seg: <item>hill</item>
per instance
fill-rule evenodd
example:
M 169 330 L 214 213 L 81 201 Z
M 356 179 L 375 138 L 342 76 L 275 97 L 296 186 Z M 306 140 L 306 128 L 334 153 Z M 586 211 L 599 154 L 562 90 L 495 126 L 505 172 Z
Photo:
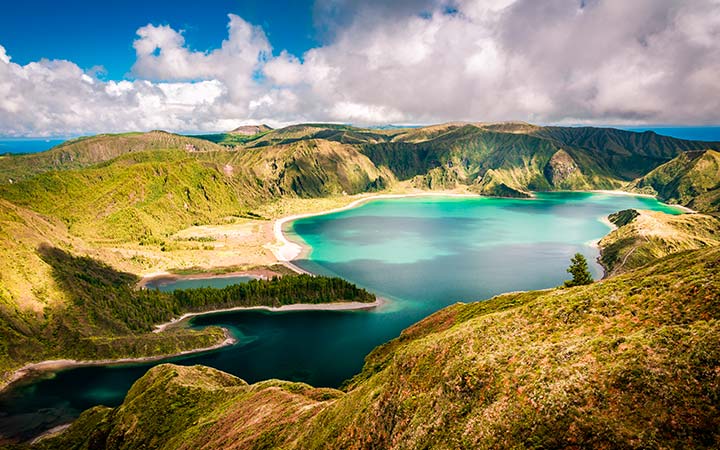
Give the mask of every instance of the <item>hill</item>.
M 720 212 L 720 152 L 713 150 L 700 150 L 682 153 L 672 160 L 658 167 L 632 183 L 631 189 L 641 192 L 656 195 L 663 201 L 680 204 L 704 212 Z
M 0 196 L 15 204 L 49 216 L 61 219 L 73 234 L 89 239 L 117 242 L 142 242 L 162 237 L 189 226 L 214 223 L 228 216 L 243 216 L 248 211 L 283 197 L 303 198 L 350 194 L 379 190 L 392 183 L 395 178 L 390 171 L 376 166 L 353 146 L 325 140 L 304 140 L 289 144 L 236 151 L 188 152 L 184 150 L 155 150 L 129 153 L 91 167 L 48 172 L 11 184 L 0 184 Z
M 105 134 L 95 136 L 73 139 L 44 152 L 19 155 L 6 155 L 0 156 L 0 183 L 17 182 L 39 173 L 55 170 L 78 169 L 113 159 L 125 154 L 136 152 L 167 149 L 178 149 L 190 152 L 201 152 L 222 150 L 222 148 L 205 140 L 182 136 L 161 131 L 153 131 L 146 133 Z
M 720 403 L 717 396 L 720 376 L 720 251 L 717 247 L 672 255 L 634 271 L 583 287 L 505 294 L 483 302 L 451 305 L 404 331 L 400 337 L 372 351 L 363 370 L 342 392 L 275 380 L 249 385 L 236 378 L 209 368 L 164 365 L 153 368 L 133 386 L 120 408 L 96 407 L 84 413 L 65 433 L 34 446 L 41 449 L 106 448 L 306 449 L 323 448 L 369 449 L 450 448 L 716 448 L 720 442 Z
M 236 134 L 248 136 L 251 136 L 267 132 L 272 130 L 272 128 L 266 125 L 263 124 L 259 125 L 247 125 L 241 126 L 229 132 L 229 134 Z
M 666 255 L 682 251 L 698 249 L 703 247 L 720 245 L 720 220 L 711 216 L 700 214 L 673 215 L 645 210 L 626 210 L 610 215 L 609 220 L 619 227 L 600 240 L 599 244 L 601 251 L 600 263 L 605 267 L 607 277 L 640 267 Z

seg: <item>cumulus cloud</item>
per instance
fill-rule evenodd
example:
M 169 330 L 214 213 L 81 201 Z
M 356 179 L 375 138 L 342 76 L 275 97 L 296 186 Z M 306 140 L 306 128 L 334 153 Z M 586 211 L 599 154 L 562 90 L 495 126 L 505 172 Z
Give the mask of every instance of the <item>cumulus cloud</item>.
M 518 119 L 542 122 L 597 123 L 720 123 L 720 78 L 710 75 L 720 73 L 720 3 L 716 0 L 640 0 L 629 2 L 619 0 L 549 1 L 517 0 L 435 2 L 418 1 L 422 14 L 405 14 L 408 2 L 401 2 L 398 14 L 385 10 L 388 19 L 368 13 L 366 3 L 346 1 L 340 3 L 353 8 L 355 21 L 337 32 L 334 43 L 308 52 L 298 71 L 308 72 L 302 79 L 311 85 L 333 112 L 336 102 L 348 102 L 373 109 L 390 108 L 401 113 L 405 122 L 431 122 L 447 120 L 499 120 Z M 319 80 L 310 74 L 319 70 L 332 74 Z
M 15 63 L 0 45 L 0 135 L 50 135 L 160 128 L 178 131 L 224 130 L 246 121 L 264 121 L 275 125 L 306 120 L 360 123 L 426 123 L 456 120 L 525 120 L 542 123 L 651 124 L 720 124 L 720 0 L 549 0 L 541 2 L 530 0 L 404 0 L 397 2 L 338 0 L 316 0 L 317 25 L 327 32 L 328 42 L 301 55 L 275 54 L 264 30 L 230 14 L 227 37 L 214 51 L 202 52 L 188 49 L 181 30 L 151 24 L 137 30 L 136 57 L 131 80 L 103 81 L 69 61 L 42 60 L 22 66 Z

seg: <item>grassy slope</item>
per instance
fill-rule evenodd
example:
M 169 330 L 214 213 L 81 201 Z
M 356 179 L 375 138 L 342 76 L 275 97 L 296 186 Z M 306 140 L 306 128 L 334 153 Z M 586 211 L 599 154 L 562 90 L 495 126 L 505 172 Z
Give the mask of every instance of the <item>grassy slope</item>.
M 720 248 L 711 248 L 673 255 L 641 269 L 583 287 L 508 294 L 483 302 L 453 305 L 409 328 L 397 339 L 377 348 L 368 356 L 363 372 L 350 382 L 346 393 L 314 390 L 307 386 L 275 381 L 246 386 L 241 381 L 205 368 L 157 367 L 136 383 L 121 408 L 97 408 L 85 413 L 63 436 L 43 442 L 42 448 L 266 448 L 543 448 L 554 447 L 589 448 L 716 447 L 720 441 L 720 372 Z
M 365 130 L 352 127 L 308 124 L 270 131 L 238 151 L 228 151 L 209 142 L 161 132 L 123 135 L 104 135 L 71 142 L 44 153 L 10 158 L 15 166 L 0 160 L 0 172 L 6 169 L 25 181 L 0 185 L 0 197 L 43 214 L 64 220 L 72 234 L 88 239 L 122 242 L 139 241 L 147 236 L 162 237 L 193 224 L 215 223 L 222 217 L 241 214 L 281 197 L 319 197 L 373 191 L 390 186 L 398 180 L 409 180 L 418 188 L 447 189 L 465 185 L 476 192 L 493 195 L 524 196 L 531 190 L 619 188 L 627 171 L 615 166 L 633 165 L 636 157 L 650 154 L 653 161 L 676 155 L 680 148 L 693 147 L 694 143 L 653 136 L 651 151 L 641 146 L 648 143 L 619 130 L 582 129 L 585 139 L 571 139 L 575 129 L 546 129 L 523 124 L 480 125 L 453 124 L 406 130 Z M 27 171 L 43 171 L 50 168 L 65 169 L 28 177 Z M 191 146 L 198 151 L 187 152 L 185 146 Z M 89 168 L 78 168 L 100 162 Z
M 219 151 L 221 147 L 207 141 L 160 131 L 145 133 L 104 134 L 95 136 L 73 139 L 57 146 L 48 151 L 23 155 L 0 156 L 0 183 L 6 183 L 10 178 L 16 181 L 27 178 L 35 174 L 53 170 L 61 170 L 85 167 L 115 158 L 122 155 L 133 152 L 176 148 L 181 149 L 191 148 L 196 151 Z
M 317 197 L 378 190 L 391 183 L 394 177 L 389 171 L 377 168 L 372 162 L 353 147 L 335 142 L 309 140 L 281 146 L 272 146 L 233 152 L 224 151 L 189 153 L 183 150 L 157 150 L 128 154 L 88 168 L 48 172 L 14 184 L 0 185 L 0 197 L 43 214 L 59 218 L 68 225 L 71 233 L 87 239 L 121 242 L 139 241 L 150 236 L 162 237 L 191 225 L 216 223 L 225 216 L 243 215 L 248 211 L 280 197 Z
M 720 245 L 720 219 L 708 215 L 698 214 L 670 215 L 661 212 L 626 210 L 611 215 L 609 219 L 619 227 L 600 240 L 601 255 L 600 262 L 605 268 L 608 275 L 616 275 L 642 266 L 659 258 L 676 252 Z
M 85 238 L 121 241 L 138 240 L 150 235 L 162 235 L 198 223 L 205 223 L 226 215 L 236 214 L 259 194 L 253 191 L 246 180 L 226 176 L 215 164 L 206 163 L 180 150 L 164 150 L 160 151 L 133 153 L 90 168 L 49 172 L 12 185 L 0 185 L 0 196 L 14 203 L 60 219 L 67 224 L 71 233 Z
M 657 134 L 651 131 L 641 133 L 631 132 L 609 128 L 579 127 L 543 127 L 537 129 L 534 134 L 554 141 L 561 145 L 585 150 L 594 158 L 601 162 L 610 170 L 626 180 L 630 180 L 643 175 L 658 166 L 686 151 L 710 148 L 715 149 L 720 149 L 720 142 L 711 143 L 679 139 Z
M 677 203 L 704 212 L 720 213 L 720 152 L 712 150 L 703 150 L 684 153 L 670 161 L 656 168 L 646 175 L 635 181 L 632 185 L 632 189 L 656 195 L 665 202 Z

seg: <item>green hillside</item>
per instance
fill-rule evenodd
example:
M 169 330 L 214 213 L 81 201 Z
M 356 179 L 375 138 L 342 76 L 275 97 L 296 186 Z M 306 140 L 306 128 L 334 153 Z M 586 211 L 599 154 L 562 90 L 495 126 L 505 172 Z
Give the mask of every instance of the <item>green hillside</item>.
M 181 329 L 166 333 L 152 333 L 153 325 L 166 321 L 180 314 L 182 307 L 171 297 L 155 291 L 133 289 L 138 277 L 128 273 L 119 272 L 106 265 L 91 258 L 74 256 L 63 249 L 42 245 L 35 251 L 41 261 L 38 267 L 48 269 L 48 279 L 36 289 L 48 289 L 37 292 L 33 302 L 45 302 L 42 309 L 31 309 L 12 297 L 14 293 L 0 293 L 0 385 L 5 385 L 12 371 L 30 362 L 37 362 L 48 359 L 108 359 L 145 356 L 168 355 L 217 344 L 225 339 L 224 332 L 217 328 L 208 328 L 198 332 L 188 329 Z
M 585 150 L 603 159 L 608 168 L 614 172 L 620 174 L 623 179 L 632 179 L 644 175 L 652 169 L 678 155 L 682 152 L 707 148 L 720 149 L 720 142 L 711 143 L 690 141 L 661 135 L 651 131 L 641 132 L 631 132 L 610 128 L 578 127 L 543 127 L 536 130 L 535 134 L 555 141 L 562 145 Z
M 619 227 L 599 241 L 601 253 L 600 262 L 605 268 L 607 276 L 623 273 L 649 263 L 657 259 L 676 252 L 720 245 L 720 219 L 705 214 L 694 214 L 672 215 L 659 212 L 640 210 L 626 210 L 610 215 L 610 221 Z
M 60 170 L 85 167 L 113 159 L 124 154 L 142 151 L 168 149 L 180 149 L 191 152 L 220 151 L 221 147 L 207 141 L 178 135 L 161 131 L 153 131 L 145 133 L 103 134 L 94 136 L 72 139 L 44 152 L 19 155 L 6 155 L 0 156 L 0 183 L 8 183 L 10 179 L 16 182 L 38 173 L 54 170 Z
M 689 151 L 658 167 L 636 181 L 631 185 L 632 189 L 657 196 L 664 201 L 680 204 L 704 212 L 720 212 L 720 152 L 712 150 L 701 150 L 699 151 Z
M 358 193 L 379 190 L 392 183 L 395 176 L 386 169 L 377 167 L 353 146 L 321 140 L 305 140 L 291 144 L 233 151 L 190 152 L 181 149 L 136 151 L 85 168 L 49 171 L 11 184 L 0 184 L 0 197 L 13 203 L 62 220 L 73 234 L 86 238 L 121 242 L 140 241 L 150 236 L 159 237 L 194 224 L 213 223 L 226 216 L 242 215 L 248 210 L 284 196 L 305 198 Z
M 490 124 L 459 123 L 408 129 L 370 130 L 343 125 L 301 124 L 251 135 L 230 134 L 243 141 L 229 148 L 205 140 L 159 132 L 103 135 L 71 141 L 41 154 L 0 157 L 0 196 L 16 204 L 63 220 L 74 233 L 86 237 L 125 241 L 140 240 L 143 235 L 161 235 L 198 223 L 210 223 L 282 197 L 309 198 L 377 191 L 403 182 L 418 189 L 467 189 L 481 194 L 503 196 L 529 196 L 530 191 L 616 189 L 685 151 L 700 148 L 701 144 L 647 133 L 642 134 L 610 129 L 538 127 L 522 123 Z M 660 181 L 651 183 L 663 198 L 671 198 L 665 191 L 674 189 L 671 180 L 655 176 Z M 683 188 L 685 202 L 695 191 Z M 708 195 L 695 203 L 713 203 Z M 715 180 L 710 173 L 705 179 Z
M 719 387 L 720 381 L 720 251 L 717 247 L 672 255 L 643 268 L 587 286 L 501 295 L 485 302 L 452 305 L 404 331 L 400 337 L 372 351 L 363 369 L 342 392 L 275 380 L 251 385 L 210 368 L 163 365 L 154 368 L 135 384 L 119 408 L 96 407 L 84 413 L 65 433 L 34 446 L 42 449 L 109 448 L 304 449 L 593 448 L 716 448 L 720 443 Z

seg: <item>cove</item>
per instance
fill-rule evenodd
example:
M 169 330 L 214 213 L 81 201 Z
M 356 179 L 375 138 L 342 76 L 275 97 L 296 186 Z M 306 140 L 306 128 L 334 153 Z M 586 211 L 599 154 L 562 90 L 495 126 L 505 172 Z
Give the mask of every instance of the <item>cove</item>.
M 374 200 L 352 209 L 300 219 L 286 225 L 286 236 L 309 247 L 307 254 L 293 263 L 314 273 L 341 276 L 389 300 L 385 306 L 373 311 L 294 311 L 290 312 L 244 311 L 203 315 L 192 319 L 191 326 L 223 325 L 239 339 L 236 345 L 208 353 L 163 361 L 187 365 L 204 364 L 236 375 L 250 382 L 271 378 L 303 381 L 318 386 L 337 386 L 360 371 L 364 358 L 373 348 L 397 336 L 401 330 L 436 311 L 455 302 L 481 300 L 503 292 L 559 286 L 569 276 L 565 271 L 571 256 L 578 251 L 587 256 L 596 279 L 602 275 L 602 269 L 594 262 L 599 252 L 591 244 L 610 230 L 600 219 L 620 209 L 637 208 L 679 213 L 677 209 L 646 197 L 585 193 L 540 193 L 533 199 L 462 198 L 437 196 Z M 134 381 L 159 362 L 145 364 L 78 368 L 57 372 L 15 387 L 0 397 L 0 435 L 31 437 L 54 426 L 68 422 L 85 409 L 99 404 L 118 406 Z

